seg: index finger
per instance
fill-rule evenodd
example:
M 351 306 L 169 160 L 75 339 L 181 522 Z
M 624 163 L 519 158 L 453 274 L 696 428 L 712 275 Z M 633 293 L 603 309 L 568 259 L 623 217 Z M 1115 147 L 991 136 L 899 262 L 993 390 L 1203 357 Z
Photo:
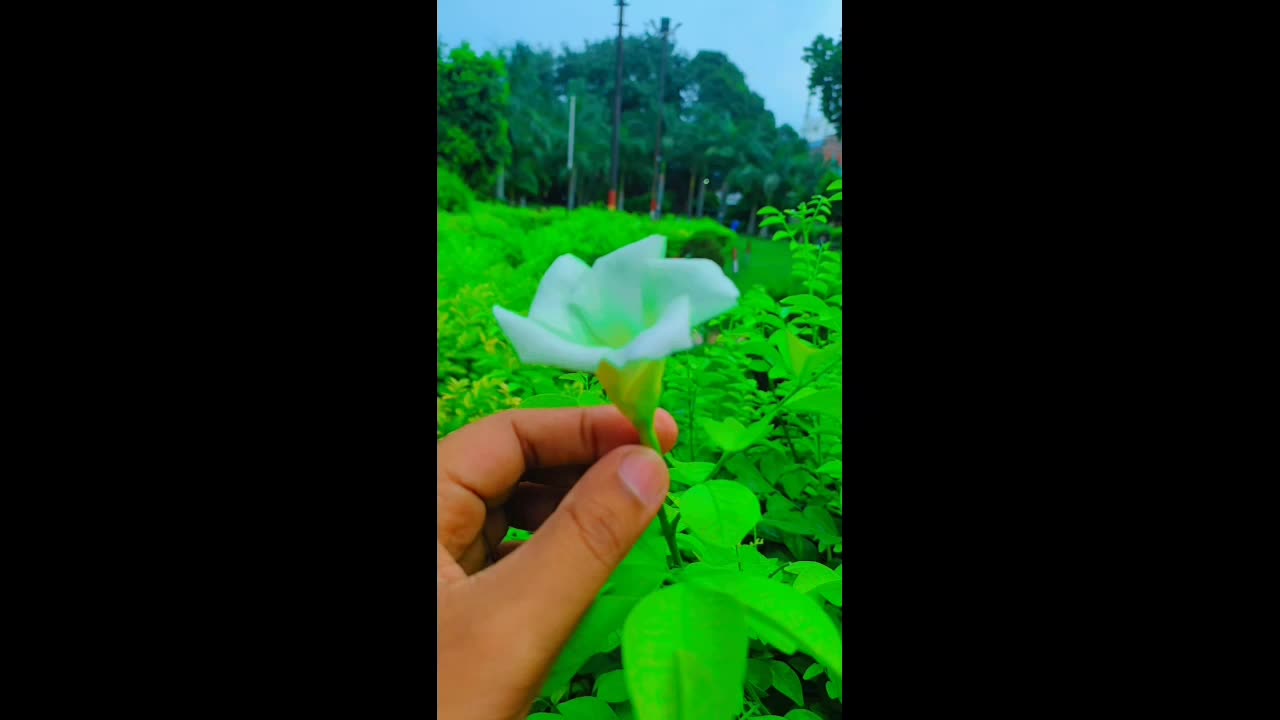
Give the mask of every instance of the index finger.
M 584 408 L 513 410 L 488 417 L 458 430 L 438 443 L 438 482 L 452 482 L 469 490 L 491 507 L 504 501 L 520 478 L 531 469 L 591 464 L 618 446 L 642 443 L 638 432 L 613 405 Z M 674 447 L 678 434 L 676 423 L 669 413 L 660 409 L 655 415 L 655 426 L 664 453 Z

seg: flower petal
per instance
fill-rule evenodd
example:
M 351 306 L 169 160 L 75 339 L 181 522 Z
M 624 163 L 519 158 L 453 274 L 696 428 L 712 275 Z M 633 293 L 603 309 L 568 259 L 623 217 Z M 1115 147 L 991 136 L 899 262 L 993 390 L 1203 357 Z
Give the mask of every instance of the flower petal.
M 693 347 L 690 319 L 690 304 L 687 296 L 679 296 L 671 301 L 665 308 L 661 319 L 652 327 L 642 332 L 631 342 L 622 348 L 608 351 L 604 357 L 615 367 L 625 369 L 630 363 L 643 360 L 658 360 L 663 359 L 676 352 Z
M 616 348 L 624 345 L 657 319 L 652 307 L 647 314 L 644 299 L 645 268 L 648 262 L 661 260 L 666 254 L 666 237 L 659 235 L 653 235 L 623 247 L 598 259 L 574 296 L 573 301 L 590 325 L 595 336 L 602 342 Z
M 643 303 L 643 284 L 645 276 L 641 266 L 633 266 L 628 273 L 617 267 L 613 272 L 603 273 L 594 267 L 590 273 L 583 276 L 570 301 L 570 312 L 588 328 L 590 335 L 596 343 L 619 349 L 635 338 L 646 326 Z
M 496 305 L 493 310 L 498 323 L 514 347 L 521 362 L 533 365 L 544 365 L 579 371 L 594 372 L 610 348 L 578 344 L 558 335 L 550 329 L 533 320 L 519 316 Z
M 647 261 L 663 259 L 666 255 L 667 242 L 665 236 L 657 235 L 652 235 L 641 240 L 627 245 L 597 259 L 593 267 L 597 270 L 604 270 L 608 271 L 615 268 L 624 270 L 641 266 Z
M 576 256 L 565 254 L 556 259 L 541 279 L 528 317 L 567 336 L 586 341 L 585 332 L 581 322 L 571 311 L 569 305 L 573 293 L 590 271 L 590 267 Z
M 645 291 L 644 304 L 648 307 L 664 308 L 678 296 L 687 296 L 690 307 L 690 321 L 693 326 L 700 325 L 734 308 L 737 304 L 740 294 L 738 289 L 716 262 L 706 259 L 672 259 L 651 261 L 646 264 L 644 285 Z

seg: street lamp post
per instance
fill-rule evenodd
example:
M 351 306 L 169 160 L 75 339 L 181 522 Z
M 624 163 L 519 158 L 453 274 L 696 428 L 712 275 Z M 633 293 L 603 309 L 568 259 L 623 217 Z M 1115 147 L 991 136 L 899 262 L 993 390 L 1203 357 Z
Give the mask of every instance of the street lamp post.
M 620 168 L 620 133 L 621 111 L 621 95 L 623 75 L 623 17 L 624 7 L 628 4 L 623 0 L 617 0 L 618 14 L 618 27 L 615 84 L 614 113 L 614 123 L 612 145 L 612 161 L 611 188 L 609 194 L 609 211 L 616 211 L 618 204 L 618 195 Z

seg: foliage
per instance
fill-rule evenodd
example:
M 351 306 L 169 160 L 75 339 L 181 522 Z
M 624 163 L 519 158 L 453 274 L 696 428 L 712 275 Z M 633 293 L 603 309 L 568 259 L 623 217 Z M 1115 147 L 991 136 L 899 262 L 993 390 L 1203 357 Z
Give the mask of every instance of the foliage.
M 795 204 L 823 180 L 824 164 L 790 126 L 779 127 L 759 96 L 750 89 L 741 70 L 721 52 L 701 51 L 690 57 L 673 45 L 666 46 L 667 62 L 664 92 L 659 96 L 659 78 L 664 52 L 662 37 L 649 33 L 624 37 L 624 73 L 620 143 L 620 181 L 625 211 L 648 214 L 655 186 L 654 158 L 658 112 L 663 118 L 662 156 L 666 165 L 663 215 L 697 215 L 699 189 L 707 179 L 704 211 L 725 223 L 738 219 L 751 234 L 756 209 L 764 204 Z M 511 151 L 506 177 L 505 196 L 515 203 L 528 202 L 565 206 L 569 196 L 568 141 L 570 97 L 575 97 L 574 170 L 576 207 L 603 204 L 610 187 L 616 39 L 607 38 L 555 52 L 518 43 L 500 54 L 506 69 L 508 138 Z M 469 126 L 459 125 L 437 138 L 455 157 L 470 158 L 483 156 L 479 146 L 473 150 L 462 136 Z M 481 185 L 463 174 L 476 192 L 492 197 L 492 183 Z M 721 200 L 739 192 L 744 199 L 733 207 Z
M 838 137 L 842 138 L 842 102 L 843 98 L 842 77 L 842 30 L 839 40 L 833 40 L 820 34 L 804 52 L 804 59 L 811 69 L 808 87 L 811 92 L 817 91 L 820 95 L 822 114 L 835 127 Z
M 478 57 L 466 43 L 449 53 L 447 59 L 442 57 L 442 48 L 438 45 L 437 122 L 437 163 L 454 171 L 476 191 L 486 191 L 493 187 L 498 168 L 509 164 L 511 156 L 510 140 L 507 135 L 509 96 L 506 80 L 506 68 L 501 59 L 487 54 Z
M 471 191 L 462 179 L 447 169 L 438 167 L 437 172 L 437 209 L 449 212 L 466 212 L 470 210 L 474 198 Z
M 536 717 L 732 718 L 772 716 L 834 718 L 842 715 L 842 366 L 841 254 L 815 243 L 840 195 L 810 197 L 792 211 L 759 210 L 778 241 L 756 240 L 790 254 L 791 262 L 772 295 L 761 287 L 746 288 L 737 308 L 702 328 L 704 343 L 668 360 L 661 403 L 681 425 L 680 440 L 668 457 L 672 476 L 669 535 L 655 522 L 609 582 L 562 653 L 533 709 Z M 469 216 L 440 213 L 438 436 L 502 407 L 550 407 L 606 403 L 594 376 L 519 365 L 498 330 L 490 309 L 495 303 L 521 310 L 528 308 L 542 273 L 557 255 L 570 251 L 587 261 L 652 233 L 666 234 L 670 256 L 680 256 L 725 230 L 708 221 L 662 220 L 598 211 L 520 211 L 478 202 Z M 508 540 L 526 539 L 529 534 L 513 528 Z

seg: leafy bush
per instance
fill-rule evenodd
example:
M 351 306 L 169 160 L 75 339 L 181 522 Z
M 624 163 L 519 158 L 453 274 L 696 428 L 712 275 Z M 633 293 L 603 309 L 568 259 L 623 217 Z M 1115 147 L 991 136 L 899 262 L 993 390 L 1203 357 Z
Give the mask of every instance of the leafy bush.
M 744 288 L 738 307 L 701 328 L 702 344 L 667 360 L 661 405 L 680 423 L 680 440 L 668 457 L 672 479 L 668 534 L 656 522 L 609 582 L 556 663 L 533 710 L 572 717 L 568 709 L 595 705 L 600 717 L 749 717 L 834 718 L 842 716 L 842 364 L 841 253 L 814 244 L 814 229 L 824 224 L 838 195 L 814 197 L 795 210 L 762 209 L 767 225 L 778 226 L 776 248 L 790 264 L 773 294 L 758 285 Z M 478 202 L 469 216 L 440 213 L 438 324 L 438 437 L 502 408 L 584 406 L 608 402 L 594 375 L 520 365 L 492 315 L 495 303 L 521 312 L 529 307 L 543 271 L 561 254 L 572 252 L 587 262 L 650 234 L 666 234 L 669 256 L 726 248 L 733 234 L 711 221 L 663 220 L 597 210 L 555 211 L 517 210 Z M 676 693 L 671 686 L 679 672 L 679 682 L 695 684 L 699 692 Z M 529 534 L 513 528 L 507 539 L 524 540 Z
M 473 200 L 473 194 L 462 179 L 447 169 L 438 167 L 437 174 L 437 209 L 449 212 L 466 212 L 470 210 Z

